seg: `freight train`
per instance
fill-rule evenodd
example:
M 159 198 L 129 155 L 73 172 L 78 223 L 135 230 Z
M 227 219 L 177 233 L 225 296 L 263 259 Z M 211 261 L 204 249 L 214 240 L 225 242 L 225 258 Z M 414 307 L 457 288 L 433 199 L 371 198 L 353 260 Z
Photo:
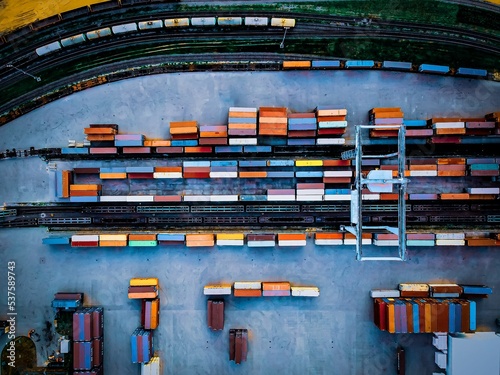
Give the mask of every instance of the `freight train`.
M 295 19 L 287 18 L 251 17 L 242 17 L 238 16 L 230 17 L 214 17 L 195 17 L 175 18 L 160 20 L 148 20 L 115 25 L 109 27 L 105 27 L 83 33 L 81 33 L 52 42 L 36 49 L 35 51 L 38 56 L 44 56 L 62 49 L 90 41 L 108 37 L 115 35 L 121 35 L 141 31 L 160 29 L 164 28 L 169 29 L 173 29 L 191 27 L 214 27 L 218 26 L 222 27 L 230 26 L 269 27 L 274 27 L 291 28 L 295 27 Z

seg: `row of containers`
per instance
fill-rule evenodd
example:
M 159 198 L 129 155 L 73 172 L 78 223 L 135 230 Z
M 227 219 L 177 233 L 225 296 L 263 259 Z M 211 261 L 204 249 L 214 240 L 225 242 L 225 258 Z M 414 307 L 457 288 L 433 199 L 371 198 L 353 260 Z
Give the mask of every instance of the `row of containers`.
M 500 112 L 489 113 L 482 117 L 469 118 L 449 117 L 434 117 L 429 119 L 405 120 L 403 111 L 398 107 L 380 107 L 369 110 L 369 123 L 375 127 L 370 130 L 370 137 L 375 138 L 398 138 L 398 129 L 393 126 L 404 125 L 406 128 L 406 137 L 414 139 L 420 138 L 425 142 L 433 144 L 442 144 L 449 143 L 454 144 L 463 143 L 464 139 L 481 139 L 486 136 L 493 140 L 499 137 L 491 137 L 500 135 Z
M 69 236 L 57 236 L 47 237 L 42 240 L 43 244 L 50 245 L 69 245 L 73 247 L 145 247 L 168 246 L 204 247 L 225 246 L 244 246 L 262 248 L 279 246 L 280 247 L 302 247 L 307 245 L 307 238 L 313 233 L 246 233 L 186 233 L 128 234 L 76 234 Z M 500 246 L 500 232 L 480 232 L 476 231 L 470 232 L 456 231 L 458 232 L 446 232 L 406 233 L 406 240 L 407 246 Z M 314 237 L 314 245 L 327 246 L 356 245 L 356 239 L 353 234 L 340 232 L 315 232 Z M 399 246 L 399 239 L 397 235 L 389 233 L 362 233 L 362 245 L 389 246 Z M 156 298 L 156 296 L 147 298 Z
M 346 140 L 342 137 L 347 128 L 347 109 L 319 106 L 312 112 L 290 113 L 286 107 L 230 107 L 227 125 L 200 125 L 194 120 L 169 122 L 170 139 L 159 139 L 147 140 L 144 134 L 118 134 L 118 124 L 92 124 L 84 130 L 87 140 L 76 147 L 61 148 L 61 152 L 68 155 L 105 154 L 144 154 L 157 153 L 162 154 L 233 153 L 272 153 L 272 145 L 307 146 L 315 146 L 344 145 Z M 376 107 L 368 112 L 369 123 L 376 127 L 370 131 L 371 138 L 397 138 L 397 130 L 393 125 L 403 125 L 408 128 L 406 132 L 407 143 L 472 143 L 479 141 L 498 142 L 498 137 L 491 137 L 500 134 L 500 112 L 489 113 L 482 117 L 467 118 L 435 117 L 428 119 L 405 119 L 403 111 L 398 107 Z
M 102 375 L 104 366 L 103 361 L 104 350 L 103 347 L 104 340 L 103 339 L 104 330 L 103 311 L 103 307 L 88 307 L 81 308 L 73 312 L 72 319 L 73 351 L 73 368 L 76 374 L 81 374 L 81 371 L 90 371 L 93 373 Z
M 421 64 L 417 66 L 410 62 L 396 61 L 385 61 L 381 62 L 372 60 L 349 60 L 345 61 L 337 60 L 288 60 L 283 62 L 282 66 L 284 70 L 297 69 L 339 69 L 343 68 L 348 69 L 369 69 L 380 68 L 389 70 L 404 71 L 408 72 L 413 71 L 423 73 L 446 75 L 450 74 L 459 76 L 478 77 L 486 78 L 488 74 L 487 70 L 474 68 L 460 67 L 456 69 L 448 66 L 432 64 Z
M 76 168 L 72 170 L 60 170 L 56 172 L 56 198 L 67 199 L 71 202 L 163 202 L 200 201 L 207 202 L 256 201 L 346 201 L 351 200 L 351 190 L 339 187 L 352 185 L 354 178 L 354 172 L 350 161 L 317 159 L 319 160 L 285 160 L 279 161 L 288 166 L 274 167 L 265 165 L 271 161 L 261 160 L 238 161 L 234 160 L 216 161 L 182 161 L 180 166 Z M 176 195 L 108 195 L 107 180 L 127 180 L 128 184 L 137 179 L 153 179 L 158 181 L 186 179 L 185 183 L 189 184 L 189 179 L 229 179 L 222 188 L 230 190 L 232 179 L 243 179 L 267 181 L 269 187 L 279 182 L 290 181 L 291 188 L 264 188 L 253 194 L 186 194 L 182 192 Z M 404 174 L 409 177 L 496 177 L 500 175 L 500 158 L 410 158 Z M 456 185 L 447 192 L 410 193 L 408 199 L 413 200 L 458 199 L 494 199 L 498 197 L 500 188 L 494 186 L 486 187 L 483 179 L 478 179 L 476 184 L 469 182 L 470 186 Z M 376 169 L 392 171 L 392 176 L 397 176 L 397 164 L 382 164 L 378 159 L 370 159 L 370 163 L 364 164 L 363 169 Z M 362 193 L 363 200 L 397 200 L 397 194 L 389 193 L 372 193 L 365 189 Z M 92 180 L 99 183 L 72 183 L 81 179 Z M 307 180 L 312 181 L 316 179 L 322 182 L 299 182 L 296 180 Z
M 153 331 L 158 328 L 159 323 L 160 301 L 158 297 L 159 283 L 159 278 L 149 277 L 147 278 L 134 278 L 130 279 L 128 290 L 128 299 L 141 299 L 141 326 L 135 329 L 131 336 L 131 343 L 132 363 L 141 363 L 141 375 L 161 375 L 161 363 L 158 356 L 154 356 L 153 343 Z
M 255 146 L 259 144 L 278 144 L 294 146 L 304 146 L 345 144 L 345 139 L 341 138 L 347 127 L 347 110 L 324 106 L 317 107 L 313 112 L 289 113 L 287 107 L 230 107 L 227 124 L 221 125 L 200 125 L 197 120 L 173 121 L 169 123 L 169 139 L 146 140 L 144 134 L 118 134 L 118 124 L 91 124 L 83 130 L 90 148 L 62 148 L 62 154 L 115 153 L 120 147 L 123 154 L 138 153 L 152 153 L 151 148 L 155 148 L 156 153 L 201 152 L 213 152 L 212 146 Z M 266 152 L 267 148 L 258 149 L 249 147 L 249 152 Z
M 374 301 L 374 323 L 382 330 L 392 333 L 469 332 L 476 331 L 476 303 L 471 298 L 486 298 L 492 293 L 492 289 L 484 285 L 472 285 L 449 283 L 400 283 L 397 289 L 376 289 L 369 292 Z
M 240 281 L 233 284 L 222 283 L 224 284 L 210 284 L 204 286 L 204 295 L 215 296 L 232 295 L 236 297 L 286 297 L 290 296 L 297 297 L 319 297 L 319 288 L 315 286 L 293 286 L 287 281 L 268 281 L 264 282 L 260 281 Z
M 374 323 L 381 330 L 391 333 L 403 333 L 462 332 L 468 333 L 476 331 L 476 302 L 471 300 L 465 299 L 405 298 L 374 298 Z

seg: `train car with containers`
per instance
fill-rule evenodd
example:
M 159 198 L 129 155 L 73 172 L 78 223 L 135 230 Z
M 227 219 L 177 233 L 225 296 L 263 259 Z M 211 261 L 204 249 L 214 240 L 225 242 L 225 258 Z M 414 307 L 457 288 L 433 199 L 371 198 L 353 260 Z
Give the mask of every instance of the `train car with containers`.
M 448 66 L 439 65 L 427 64 L 421 64 L 419 68 L 419 72 L 424 73 L 444 74 L 448 74 L 450 71 L 450 67 Z

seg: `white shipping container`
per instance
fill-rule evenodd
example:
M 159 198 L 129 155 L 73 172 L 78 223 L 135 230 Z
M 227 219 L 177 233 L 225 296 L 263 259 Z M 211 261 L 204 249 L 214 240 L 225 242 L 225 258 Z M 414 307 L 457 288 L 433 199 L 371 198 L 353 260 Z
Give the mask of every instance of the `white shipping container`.
M 465 240 L 436 240 L 436 245 L 439 246 L 465 246 Z
M 223 26 L 235 26 L 242 25 L 242 17 L 218 17 L 217 20 L 218 25 Z
M 318 124 L 319 128 L 343 128 L 347 127 L 347 121 L 319 121 Z
M 127 241 L 128 239 L 128 235 L 126 234 L 100 234 L 99 237 L 99 241 Z
M 99 240 L 99 235 L 72 235 L 71 237 L 71 241 L 74 242 L 98 242 Z
M 345 144 L 345 139 L 343 138 L 318 138 L 317 141 L 317 145 L 330 145 Z
M 100 201 L 103 202 L 127 202 L 127 196 L 100 196 Z
M 257 112 L 257 108 L 251 107 L 230 107 L 229 110 L 229 112 Z
M 372 194 L 362 194 L 362 200 L 380 200 L 380 194 L 375 194 L 376 193 Z
M 339 245 L 343 245 L 343 240 L 341 239 L 316 239 L 315 241 L 315 245 L 335 245 L 333 246 Z
M 297 195 L 296 200 L 297 201 L 322 201 L 323 199 L 323 195 Z
M 66 47 L 84 42 L 86 41 L 86 38 L 84 34 L 79 34 L 67 38 L 61 39 L 61 45 L 64 47 Z
M 437 122 L 432 125 L 434 129 L 450 129 L 461 128 L 465 128 L 465 122 Z
M 467 188 L 467 192 L 470 194 L 500 194 L 500 188 Z
M 243 289 L 260 290 L 261 288 L 262 283 L 259 281 L 241 281 L 237 282 L 234 282 L 234 289 Z
M 231 202 L 238 201 L 239 199 L 239 195 L 210 195 L 210 201 L 213 202 L 225 202 L 229 201 Z
M 344 239 L 344 245 L 356 245 L 356 239 Z M 362 239 L 362 244 L 365 245 L 371 245 L 372 243 L 372 239 Z
M 294 201 L 296 200 L 296 196 L 294 195 L 267 195 L 267 201 Z
M 441 240 L 464 240 L 465 238 L 465 233 L 461 232 L 456 232 L 452 233 L 436 233 L 436 239 Z
M 324 195 L 325 191 L 325 189 L 296 189 L 297 195 Z
M 353 175 L 353 171 L 324 171 L 323 173 L 324 177 L 352 177 Z
M 244 240 L 217 240 L 216 244 L 219 246 L 244 246 Z
M 183 197 L 183 201 L 203 201 L 207 202 L 210 201 L 210 195 L 186 195 Z
M 59 41 L 56 41 L 38 48 L 35 51 L 37 55 L 41 56 L 57 51 L 61 49 L 61 45 Z
M 306 246 L 306 240 L 279 240 L 278 242 L 278 246 L 285 247 L 305 246 Z
M 291 292 L 292 296 L 297 297 L 319 297 L 319 289 L 318 287 L 308 286 L 310 287 L 302 286 L 291 286 Z
M 210 178 L 237 178 L 238 176 L 238 172 L 210 172 Z
M 275 241 L 269 240 L 265 241 L 248 241 L 248 247 L 273 247 L 276 245 Z
M 154 196 L 152 195 L 136 195 L 134 196 L 127 196 L 127 202 L 153 202 L 154 200 Z
M 410 176 L 415 177 L 434 177 L 438 175 L 438 171 L 436 170 L 410 170 Z
M 208 285 L 204 287 L 204 295 L 231 295 L 231 285 Z
M 194 26 L 214 26 L 216 23 L 216 18 L 214 17 L 192 17 L 191 20 L 191 25 Z
M 229 138 L 229 145 L 257 145 L 257 138 Z
M 154 171 L 153 176 L 155 179 L 174 178 L 182 178 L 182 172 L 155 172 Z
M 373 245 L 378 246 L 399 246 L 399 240 L 374 240 L 373 243 Z
M 109 36 L 112 35 L 111 29 L 108 27 L 104 27 L 106 28 L 103 28 L 87 32 L 86 35 L 89 40 L 97 39 L 103 37 Z
M 250 26 L 267 26 L 269 23 L 269 19 L 266 17 L 245 17 L 244 20 L 245 25 Z
M 121 34 L 130 32 L 137 31 L 137 27 L 136 23 L 127 23 L 129 24 L 125 24 L 117 25 L 112 27 L 112 32 L 115 34 Z
M 385 289 L 374 289 L 370 291 L 370 296 L 373 298 L 399 298 L 400 296 L 400 292 L 399 290 Z
M 324 195 L 324 200 L 327 201 L 350 201 L 351 199 L 351 195 L 349 194 L 326 194 L 328 195 Z

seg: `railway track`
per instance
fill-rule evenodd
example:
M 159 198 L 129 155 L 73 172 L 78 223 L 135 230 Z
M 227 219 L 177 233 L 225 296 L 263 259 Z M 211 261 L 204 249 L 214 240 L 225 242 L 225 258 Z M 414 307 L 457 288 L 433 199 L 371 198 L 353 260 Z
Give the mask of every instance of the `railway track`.
M 9 206 L 5 208 L 9 215 L 0 216 L 0 228 L 27 227 L 44 227 L 61 230 L 67 229 L 104 228 L 110 229 L 129 228 L 142 229 L 209 228 L 222 225 L 233 228 L 260 229 L 314 229 L 337 228 L 350 222 L 350 204 L 327 204 L 320 202 L 310 202 L 286 204 L 255 203 L 215 204 L 207 205 L 184 202 L 176 205 L 93 205 Z M 439 203 L 417 202 L 408 203 L 406 217 L 408 229 L 416 229 L 423 230 L 428 227 L 448 228 L 458 225 L 462 228 L 496 229 L 500 220 L 500 202 L 472 203 L 466 201 L 455 203 Z M 396 225 L 398 220 L 396 203 L 376 204 L 365 203 L 363 210 L 363 224 Z

